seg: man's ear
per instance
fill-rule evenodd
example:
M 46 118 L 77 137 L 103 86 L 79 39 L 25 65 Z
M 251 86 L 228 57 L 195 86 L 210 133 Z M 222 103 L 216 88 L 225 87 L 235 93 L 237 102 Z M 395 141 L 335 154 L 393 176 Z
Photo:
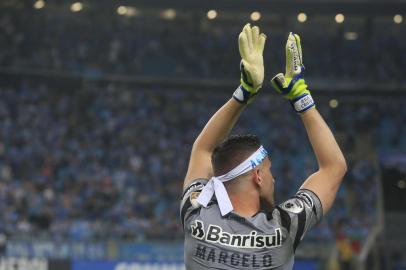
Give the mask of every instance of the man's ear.
M 257 168 L 253 170 L 252 174 L 253 180 L 256 185 L 261 186 L 262 184 L 262 177 L 261 177 L 259 168 Z

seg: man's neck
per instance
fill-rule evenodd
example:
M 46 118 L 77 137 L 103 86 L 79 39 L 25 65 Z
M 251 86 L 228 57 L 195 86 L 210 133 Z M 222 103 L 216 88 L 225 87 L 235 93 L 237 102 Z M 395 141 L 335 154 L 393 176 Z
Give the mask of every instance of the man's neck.
M 250 194 L 249 193 L 245 194 L 240 194 L 234 195 L 230 194 L 229 196 L 233 206 L 235 212 L 239 215 L 243 217 L 251 217 L 257 213 L 260 209 L 260 201 L 258 196 L 254 194 Z

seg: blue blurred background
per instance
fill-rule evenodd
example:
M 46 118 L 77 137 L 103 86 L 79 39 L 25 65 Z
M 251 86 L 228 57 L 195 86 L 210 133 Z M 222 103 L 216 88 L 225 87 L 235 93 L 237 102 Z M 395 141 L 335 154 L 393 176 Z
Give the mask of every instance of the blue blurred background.
M 183 269 L 183 236 L 178 212 L 183 179 L 193 141 L 210 116 L 229 98 L 239 82 L 238 34 L 246 21 L 259 26 L 268 36 L 265 54 L 267 80 L 258 98 L 243 114 L 233 133 L 253 133 L 258 135 L 271 154 L 277 190 L 276 201 L 281 202 L 294 194 L 303 181 L 317 166 L 301 123 L 287 102 L 274 93 L 268 81 L 273 75 L 284 70 L 284 45 L 290 30 L 301 35 L 307 79 L 319 109 L 332 129 L 347 158 L 349 169 L 332 210 L 319 226 L 309 232 L 297 252 L 295 269 L 406 269 L 406 165 L 406 1 L 304 1 L 224 0 L 199 2 L 182 0 L 171 1 L 157 0 L 119 1 L 1 0 L 0 8 L 0 269 L 85 270 Z

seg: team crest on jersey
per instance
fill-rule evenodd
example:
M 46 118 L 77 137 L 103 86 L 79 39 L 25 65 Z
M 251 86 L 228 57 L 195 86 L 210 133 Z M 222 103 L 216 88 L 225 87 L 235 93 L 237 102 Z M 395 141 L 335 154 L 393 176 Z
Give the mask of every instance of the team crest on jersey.
M 196 191 L 194 192 L 193 192 L 190 194 L 189 199 L 193 207 L 196 208 L 201 205 L 197 202 L 197 199 L 200 194 L 200 191 Z
M 290 199 L 282 204 L 281 208 L 286 211 L 296 214 L 297 214 L 301 213 L 304 209 L 304 207 L 303 203 L 300 199 L 296 198 L 294 198 Z

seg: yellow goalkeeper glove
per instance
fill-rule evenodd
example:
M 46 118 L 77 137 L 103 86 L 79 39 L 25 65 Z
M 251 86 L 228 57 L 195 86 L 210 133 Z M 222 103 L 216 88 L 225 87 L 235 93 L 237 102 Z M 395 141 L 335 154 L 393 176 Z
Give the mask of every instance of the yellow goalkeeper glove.
M 281 73 L 277 74 L 271 81 L 275 89 L 291 102 L 293 107 L 297 113 L 302 113 L 315 106 L 313 99 L 308 89 L 304 79 L 304 70 L 302 52 L 299 35 L 290 33 L 286 44 L 286 71 L 285 75 Z
M 257 26 L 251 27 L 250 24 L 246 24 L 239 35 L 239 51 L 242 59 L 240 64 L 241 78 L 241 85 L 236 90 L 232 96 L 240 103 L 247 104 L 251 102 L 257 94 L 262 85 L 264 79 L 264 75 L 263 52 L 266 39 L 266 35 L 260 32 L 260 30 Z

